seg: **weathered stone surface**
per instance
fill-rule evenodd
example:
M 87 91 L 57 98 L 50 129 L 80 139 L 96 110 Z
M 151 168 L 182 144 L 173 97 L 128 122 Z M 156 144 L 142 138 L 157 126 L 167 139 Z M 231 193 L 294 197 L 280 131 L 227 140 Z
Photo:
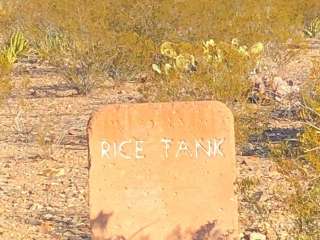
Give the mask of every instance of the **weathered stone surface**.
M 235 237 L 238 229 L 238 223 L 237 202 L 234 193 L 234 183 L 236 175 L 235 166 L 235 147 L 233 121 L 232 113 L 221 102 L 205 101 L 201 102 L 188 102 L 108 105 L 93 115 L 88 126 L 90 164 L 89 181 L 89 194 L 90 216 L 93 239 L 104 239 L 110 236 L 120 235 L 128 239 L 138 239 L 144 236 L 149 236 L 151 240 L 163 240 L 178 227 L 184 230 L 188 229 L 193 231 L 214 220 L 218 220 L 218 227 L 222 232 L 235 231 Z

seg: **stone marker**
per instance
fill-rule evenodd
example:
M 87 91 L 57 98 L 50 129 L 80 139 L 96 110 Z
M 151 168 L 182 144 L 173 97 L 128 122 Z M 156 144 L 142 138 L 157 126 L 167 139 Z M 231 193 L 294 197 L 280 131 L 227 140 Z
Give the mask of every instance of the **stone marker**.
M 237 202 L 234 193 L 234 183 L 236 175 L 235 164 L 235 148 L 233 115 L 223 103 L 210 101 L 201 102 L 183 102 L 147 104 L 130 104 L 108 105 L 93 115 L 88 126 L 90 167 L 89 176 L 89 195 L 90 217 L 93 239 L 98 240 L 106 239 L 111 236 L 123 236 L 127 239 L 142 239 L 142 236 L 148 236 L 150 240 L 166 240 L 178 227 L 182 230 L 195 231 L 207 224 L 217 219 L 218 223 L 215 229 L 222 232 L 233 231 L 233 236 L 237 236 L 238 226 Z

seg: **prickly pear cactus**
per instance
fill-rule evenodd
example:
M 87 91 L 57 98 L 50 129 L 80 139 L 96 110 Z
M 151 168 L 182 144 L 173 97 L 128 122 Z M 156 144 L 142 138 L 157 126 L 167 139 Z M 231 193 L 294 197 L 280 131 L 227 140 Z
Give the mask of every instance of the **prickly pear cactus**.
M 264 50 L 264 44 L 260 42 L 255 43 L 249 48 L 245 45 L 240 45 L 240 41 L 236 38 L 233 38 L 230 44 L 225 42 L 216 43 L 213 39 L 201 42 L 200 51 L 197 45 L 192 45 L 188 52 L 184 51 L 182 47 L 183 43 L 174 43 L 166 41 L 161 44 L 160 48 L 160 52 L 163 57 L 163 61 L 152 65 L 153 71 L 160 75 L 164 74 L 168 76 L 171 73 L 176 73 L 179 75 L 186 73 L 195 73 L 197 70 L 198 62 L 207 69 L 211 68 L 213 73 L 220 70 L 222 65 L 230 65 L 229 63 L 233 61 L 230 57 L 235 57 L 239 60 L 237 64 L 241 61 L 247 62 L 251 61 L 259 63 L 259 58 Z M 198 55 L 194 55 L 195 52 Z

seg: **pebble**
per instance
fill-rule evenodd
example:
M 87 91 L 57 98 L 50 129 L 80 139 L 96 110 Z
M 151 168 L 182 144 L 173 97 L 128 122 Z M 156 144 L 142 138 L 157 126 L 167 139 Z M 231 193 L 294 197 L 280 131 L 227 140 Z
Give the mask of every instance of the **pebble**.
M 279 101 L 286 97 L 287 96 L 294 93 L 299 93 L 300 89 L 299 86 L 295 85 L 293 81 L 292 80 L 286 81 L 281 77 L 276 75 L 275 77 L 271 78 L 271 82 L 268 77 L 264 76 L 256 75 L 254 75 L 250 77 L 255 87 L 255 89 L 258 93 L 266 95 L 268 92 L 272 92 L 275 96 L 275 99 Z
M 31 218 L 27 220 L 27 224 L 28 223 L 31 225 L 36 226 L 41 225 L 41 221 L 40 221 L 37 219 Z
M 289 81 L 289 84 L 288 82 L 283 80 L 281 77 L 277 76 L 275 77 L 274 78 L 272 84 L 272 89 L 277 96 L 276 95 L 276 100 L 280 100 L 284 98 L 286 96 L 290 94 L 297 93 L 299 93 L 300 89 L 299 86 L 294 85 L 292 81 Z
M 51 220 L 55 217 L 51 214 L 46 214 L 42 217 L 46 220 Z

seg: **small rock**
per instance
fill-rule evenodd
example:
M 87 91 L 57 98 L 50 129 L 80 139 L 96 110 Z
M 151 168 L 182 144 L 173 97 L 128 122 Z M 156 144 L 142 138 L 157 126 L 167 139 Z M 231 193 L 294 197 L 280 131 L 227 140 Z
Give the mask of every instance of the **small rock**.
M 252 75 L 254 76 L 251 76 L 252 81 L 256 91 L 262 94 L 265 93 L 266 89 L 265 84 L 262 77 L 257 75 Z
M 256 202 L 260 201 L 261 197 L 262 197 L 263 193 L 262 191 L 257 191 L 259 192 L 255 192 L 251 197 L 252 197 L 252 201 L 253 200 Z
M 284 82 L 286 81 L 282 81 L 284 80 L 280 77 L 274 77 L 272 84 L 272 86 L 273 90 L 277 90 L 279 87 L 280 86 L 286 83 Z
M 278 76 L 273 79 L 272 88 L 272 89 L 277 96 L 276 99 L 279 100 L 288 95 L 293 93 L 297 93 L 301 90 L 300 89 L 298 86 L 294 85 L 293 81 L 291 80 L 288 82 L 284 81 L 281 77 Z
M 27 222 L 31 225 L 36 226 L 41 225 L 41 221 L 37 220 L 39 219 L 30 218 L 32 219 L 28 219 Z
M 242 155 L 245 156 L 253 156 L 255 153 L 255 148 L 253 144 L 249 143 L 244 146 L 243 147 L 241 150 L 242 150 Z
M 299 93 L 300 92 L 300 88 L 297 86 L 292 85 L 294 86 L 291 87 L 292 91 L 291 89 L 292 93 Z
M 46 214 L 42 217 L 46 220 L 51 220 L 55 217 L 51 214 Z
M 278 88 L 276 92 L 277 92 L 277 94 L 283 97 L 291 93 L 291 87 L 287 85 L 283 84 L 285 85 L 282 85 Z

